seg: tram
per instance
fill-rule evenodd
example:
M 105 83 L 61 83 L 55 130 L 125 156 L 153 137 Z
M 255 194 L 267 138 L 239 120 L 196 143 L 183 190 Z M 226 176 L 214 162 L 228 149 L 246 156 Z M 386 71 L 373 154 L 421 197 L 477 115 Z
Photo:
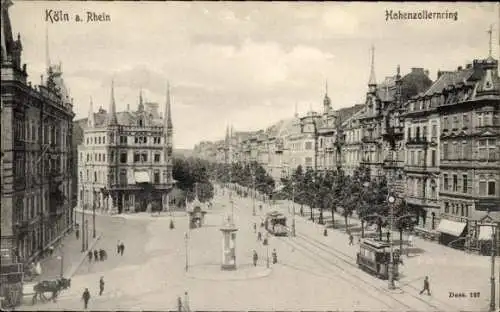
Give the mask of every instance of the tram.
M 264 223 L 265 225 L 265 229 L 270 233 L 275 236 L 287 236 L 288 234 L 288 229 L 286 223 L 287 219 L 285 215 L 282 213 L 275 211 L 269 213 L 268 214 L 267 212 Z
M 389 273 L 390 245 L 383 242 L 366 239 L 361 242 L 360 246 L 360 250 L 357 254 L 356 262 L 359 268 L 372 274 L 382 279 L 388 279 Z M 398 265 L 399 261 L 397 258 L 396 261 L 393 261 L 393 267 L 394 279 L 398 279 Z M 396 255 L 397 253 L 392 254 Z

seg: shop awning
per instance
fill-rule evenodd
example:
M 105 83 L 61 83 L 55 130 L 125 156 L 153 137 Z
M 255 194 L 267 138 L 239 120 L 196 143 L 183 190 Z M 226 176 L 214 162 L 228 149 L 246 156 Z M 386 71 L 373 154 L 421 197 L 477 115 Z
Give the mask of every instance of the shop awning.
M 134 176 L 136 184 L 137 183 L 149 183 L 151 182 L 149 174 L 147 171 L 135 171 Z
M 492 239 L 492 227 L 490 226 L 481 226 L 480 225 L 479 230 L 478 240 L 487 241 Z
M 447 234 L 452 235 L 457 237 L 461 236 L 466 226 L 466 223 L 453 221 L 444 219 L 442 219 L 438 227 L 438 231 Z

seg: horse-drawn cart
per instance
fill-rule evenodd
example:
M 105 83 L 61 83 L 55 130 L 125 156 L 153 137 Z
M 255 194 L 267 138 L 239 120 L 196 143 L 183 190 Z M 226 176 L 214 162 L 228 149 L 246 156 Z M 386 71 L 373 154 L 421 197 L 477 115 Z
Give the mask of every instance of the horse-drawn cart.
M 71 279 L 62 278 L 60 279 L 47 281 L 47 280 L 42 281 L 33 283 L 24 283 L 23 288 L 23 297 L 32 296 L 32 304 L 35 304 L 39 298 L 42 302 L 50 301 L 51 300 L 55 302 L 59 294 L 62 290 L 67 289 L 71 286 Z M 52 295 L 49 297 L 45 296 L 48 293 Z

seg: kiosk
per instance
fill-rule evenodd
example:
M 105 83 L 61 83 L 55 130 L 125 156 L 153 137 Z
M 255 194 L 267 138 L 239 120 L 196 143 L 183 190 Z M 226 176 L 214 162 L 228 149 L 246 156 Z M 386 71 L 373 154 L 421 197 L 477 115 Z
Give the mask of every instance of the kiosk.
M 220 229 L 222 233 L 222 257 L 221 270 L 236 270 L 236 235 L 237 229 L 231 217 L 228 216 L 226 221 Z

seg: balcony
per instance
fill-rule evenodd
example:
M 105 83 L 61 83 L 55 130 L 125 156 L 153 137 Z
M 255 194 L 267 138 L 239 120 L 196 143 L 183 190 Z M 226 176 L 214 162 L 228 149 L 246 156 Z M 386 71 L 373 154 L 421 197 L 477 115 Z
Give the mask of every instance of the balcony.
M 406 143 L 407 146 L 412 145 L 419 145 L 426 146 L 430 143 L 432 143 L 425 137 L 413 137 L 415 138 L 410 138 Z
M 378 138 L 375 138 L 371 136 L 365 136 L 362 138 L 362 142 L 365 143 L 378 143 Z

